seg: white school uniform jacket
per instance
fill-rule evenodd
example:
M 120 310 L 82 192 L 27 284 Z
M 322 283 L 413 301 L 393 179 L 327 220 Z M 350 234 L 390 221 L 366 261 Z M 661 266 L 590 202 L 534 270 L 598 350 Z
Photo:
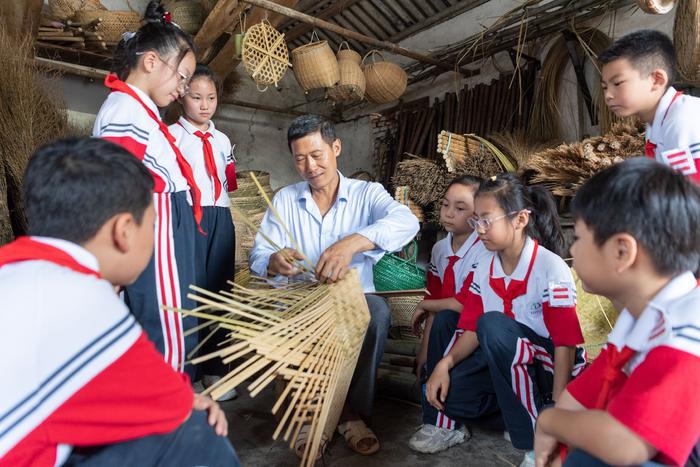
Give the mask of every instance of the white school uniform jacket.
M 632 358 L 622 367 L 622 382 L 610 388 L 606 410 L 617 420 L 653 446 L 659 453 L 654 460 L 665 465 L 684 465 L 692 448 L 700 437 L 700 405 L 697 392 L 700 379 L 700 289 L 692 272 L 685 272 L 672 280 L 651 300 L 636 320 L 628 310 L 623 310 L 609 336 L 607 347 L 581 375 L 567 386 L 567 391 L 586 408 L 595 408 L 605 375 L 608 371 L 609 356 L 613 347 L 618 351 L 627 348 L 634 350 Z
M 124 147 L 141 160 L 154 177 L 154 193 L 171 193 L 183 191 L 189 191 L 189 187 L 176 160 L 176 156 L 166 138 L 159 128 L 157 122 L 150 117 L 140 103 L 130 96 L 122 92 L 111 92 L 99 110 L 93 129 L 93 136 L 100 137 L 118 144 Z M 157 106 L 144 92 L 137 88 L 127 84 L 155 114 L 159 115 Z
M 208 139 L 211 144 L 216 165 L 218 181 L 222 187 L 219 197 L 215 200 L 215 185 L 207 170 L 204 156 L 203 141 L 194 132 L 200 131 L 184 118 L 182 116 L 177 123 L 169 126 L 170 132 L 176 139 L 176 143 L 192 168 L 196 184 L 200 189 L 202 206 L 210 206 L 229 207 L 230 203 L 228 195 L 229 189 L 227 185 L 226 168 L 233 157 L 231 142 L 225 134 L 215 128 L 213 121 L 209 122 L 208 132 L 213 135 Z
M 584 342 L 576 312 L 576 289 L 571 270 L 559 256 L 543 247 L 528 237 L 516 268 L 510 276 L 505 276 L 498 254 L 493 252 L 479 262 L 475 270 L 472 282 L 468 291 L 458 325 L 459 329 L 475 331 L 478 319 L 484 312 L 504 312 L 504 302 L 490 286 L 490 278 L 503 278 L 506 286 L 512 280 L 525 281 L 536 248 L 536 254 L 527 283 L 526 293 L 512 300 L 512 318 L 528 327 L 542 337 L 552 339 L 554 346 L 574 346 Z
M 448 233 L 446 237 L 435 243 L 432 249 L 427 275 L 427 292 L 426 299 L 437 299 L 454 297 L 458 295 L 462 289 L 466 292 L 471 281 L 470 274 L 476 266 L 481 258 L 488 254 L 488 253 L 475 230 L 467 239 L 457 252 L 452 251 L 452 233 Z M 447 294 L 443 294 L 443 285 L 445 277 L 445 273 L 450 261 L 450 257 L 458 257 L 453 266 L 455 282 L 455 288 Z
M 0 390 L 0 467 L 46 467 L 63 464 L 73 446 L 89 446 L 109 444 L 174 430 L 187 418 L 192 408 L 193 394 L 186 375 L 176 373 L 168 367 L 108 281 L 100 277 L 98 260 L 90 252 L 75 244 L 62 240 L 40 237 L 22 237 L 0 249 L 0 319 L 4 324 L 0 329 L 0 370 L 3 380 Z M 38 259 L 47 247 L 56 260 Z
M 684 174 L 697 183 L 700 183 L 700 120 L 700 98 L 678 93 L 674 87 L 669 87 L 659 103 L 652 124 L 646 126 L 646 154 Z

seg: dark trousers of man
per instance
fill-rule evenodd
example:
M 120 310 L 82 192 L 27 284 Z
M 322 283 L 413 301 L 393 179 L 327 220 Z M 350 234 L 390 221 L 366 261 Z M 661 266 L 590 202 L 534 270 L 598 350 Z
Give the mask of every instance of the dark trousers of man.
M 500 411 L 514 447 L 529 450 L 533 449 L 534 421 L 543 406 L 551 401 L 553 382 L 553 362 L 554 348 L 551 340 L 538 335 L 530 328 L 498 312 L 487 312 L 477 321 L 477 336 L 480 345 L 474 353 L 450 370 L 450 386 L 445 405 L 445 414 L 450 418 L 463 422 L 482 419 Z M 427 372 L 431 374 L 452 339 L 458 318 L 456 312 L 444 311 L 436 315 L 433 322 L 429 342 Z M 439 412 L 425 402 L 423 406 L 424 423 L 434 424 Z
M 377 370 L 384 352 L 384 348 L 391 323 L 391 313 L 387 301 L 383 298 L 375 295 L 365 294 L 371 318 L 368 328 L 360 353 L 347 396 L 347 401 L 351 409 L 363 419 L 368 420 L 372 414 L 375 395 Z
M 228 439 L 216 435 L 213 429 L 207 422 L 207 412 L 193 411 L 189 418 L 180 427 L 168 434 L 147 436 L 142 438 L 92 449 L 77 449 L 67 460 L 64 467 L 120 467 L 127 466 L 150 467 L 192 467 L 196 466 L 219 467 L 236 467 L 240 465 L 235 452 Z
M 562 467 L 612 467 L 612 466 L 580 450 L 575 450 L 568 455 Z M 663 465 L 652 461 L 648 461 L 638 466 L 640 467 L 664 467 Z

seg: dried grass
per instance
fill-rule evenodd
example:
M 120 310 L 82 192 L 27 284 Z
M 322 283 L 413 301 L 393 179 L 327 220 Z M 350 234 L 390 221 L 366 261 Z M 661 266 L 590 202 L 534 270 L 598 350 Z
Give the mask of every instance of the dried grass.
M 413 200 L 421 206 L 427 206 L 441 199 L 452 177 L 443 166 L 434 161 L 421 158 L 413 158 L 398 162 L 395 174 L 392 180 L 393 186 L 408 186 Z
M 516 162 L 518 168 L 526 166 L 532 156 L 537 153 L 557 145 L 555 142 L 539 142 L 531 140 L 523 129 L 512 132 L 500 132 L 490 135 L 489 139 L 504 153 Z
M 2 24 L 0 24 L 0 61 L 4 66 L 0 78 L 0 161 L 3 166 L 4 176 L 0 186 L 2 193 L 0 199 L 0 245 L 9 241 L 14 237 L 26 232 L 26 221 L 21 201 L 21 191 L 23 175 L 29 157 L 41 145 L 68 134 L 68 123 L 64 105 L 53 88 L 56 74 L 40 74 L 33 61 L 34 53 L 31 37 L 27 36 L 20 38 L 10 35 Z M 12 225 L 12 232 L 6 227 Z

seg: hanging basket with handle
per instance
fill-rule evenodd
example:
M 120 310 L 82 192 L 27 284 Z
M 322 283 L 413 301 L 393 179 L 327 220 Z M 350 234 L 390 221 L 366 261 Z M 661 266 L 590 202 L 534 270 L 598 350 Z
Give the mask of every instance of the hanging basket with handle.
M 380 291 L 408 290 L 419 289 L 426 287 L 426 272 L 416 264 L 417 252 L 417 242 L 414 240 L 402 249 L 402 256 L 396 253 L 385 254 L 375 265 L 373 270 L 375 290 Z
M 294 74 L 300 86 L 305 92 L 315 89 L 333 87 L 340 79 L 340 71 L 337 60 L 326 40 L 319 40 L 314 30 L 310 43 L 293 49 L 291 53 Z
M 343 41 L 340 45 L 337 55 L 340 74 L 340 81 L 334 86 L 327 89 L 327 97 L 336 102 L 356 102 L 362 100 L 364 95 L 366 82 L 363 71 L 360 66 L 361 58 L 357 52 L 350 50 L 347 42 Z M 341 49 L 345 45 L 346 49 Z
M 393 63 L 386 61 L 382 53 L 376 50 L 371 50 L 363 57 L 362 66 L 366 81 L 365 97 L 372 102 L 376 104 L 383 104 L 396 100 L 405 92 L 407 85 L 407 76 L 405 71 L 399 66 Z M 383 61 L 376 61 L 377 54 Z M 371 56 L 371 60 L 367 59 Z

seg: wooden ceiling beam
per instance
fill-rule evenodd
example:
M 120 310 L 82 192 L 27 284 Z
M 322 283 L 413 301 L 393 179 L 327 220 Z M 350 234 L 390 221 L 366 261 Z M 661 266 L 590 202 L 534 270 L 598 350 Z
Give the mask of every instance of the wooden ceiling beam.
M 319 19 L 327 19 L 337 14 L 361 0 L 340 0 L 335 2 L 328 8 L 320 12 L 316 17 Z M 303 23 L 295 27 L 285 34 L 285 38 L 287 42 L 291 41 L 309 32 L 313 29 L 313 26 L 305 23 Z
M 433 26 L 463 13 L 471 10 L 487 2 L 489 0 L 462 0 L 452 6 L 443 10 L 439 13 L 431 16 L 422 21 L 402 30 L 388 39 L 389 41 L 398 42 L 410 36 L 427 29 Z

